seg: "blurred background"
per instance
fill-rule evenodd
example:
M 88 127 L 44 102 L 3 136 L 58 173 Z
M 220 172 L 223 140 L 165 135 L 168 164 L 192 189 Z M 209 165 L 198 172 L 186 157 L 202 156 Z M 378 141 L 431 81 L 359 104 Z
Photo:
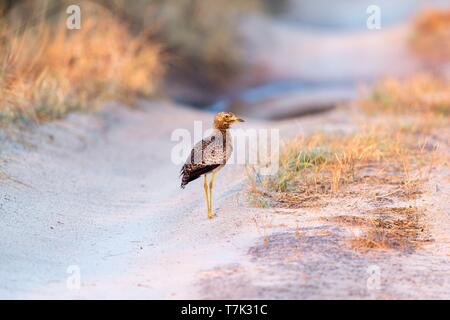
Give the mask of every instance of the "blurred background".
M 450 1 L 438 0 L 381 0 L 376 3 L 379 9 L 379 28 L 368 28 L 368 20 L 373 21 L 373 1 L 358 0 L 316 1 L 296 0 L 213 0 L 209 1 L 193 0 L 94 0 L 77 2 L 81 9 L 81 29 L 72 31 L 66 27 L 67 8 L 73 1 L 39 0 L 2 0 L 0 4 L 0 124 L 48 121 L 63 116 L 70 111 L 94 111 L 106 101 L 115 100 L 131 106 L 136 98 L 166 98 L 189 106 L 213 111 L 230 110 L 246 115 L 265 118 L 285 118 L 329 109 L 340 103 L 355 99 L 363 86 L 370 86 L 387 77 L 398 79 L 420 76 L 419 85 L 426 86 L 437 76 L 443 94 L 438 103 L 443 110 L 448 110 L 448 81 L 450 54 Z

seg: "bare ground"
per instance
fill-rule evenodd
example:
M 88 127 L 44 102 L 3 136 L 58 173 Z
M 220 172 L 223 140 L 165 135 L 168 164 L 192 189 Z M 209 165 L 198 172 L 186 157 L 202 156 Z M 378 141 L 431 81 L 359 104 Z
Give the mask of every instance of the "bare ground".
M 210 123 L 210 114 L 161 103 L 143 103 L 138 109 L 132 109 L 110 106 L 97 115 L 71 115 L 68 119 L 38 127 L 21 134 L 2 132 L 0 215 L 0 298 L 231 298 L 277 298 L 282 299 L 351 298 L 431 298 L 448 299 L 450 295 L 450 207 L 449 167 L 436 167 L 423 187 L 420 196 L 414 199 L 386 198 L 382 207 L 418 207 L 427 209 L 420 217 L 420 246 L 366 250 L 352 246 L 352 241 L 367 232 L 347 217 L 365 217 L 381 205 L 362 197 L 350 197 L 332 202 L 323 208 L 309 209 L 254 208 L 247 199 L 244 168 L 234 165 L 228 166 L 217 177 L 214 198 L 215 219 L 207 221 L 201 181 L 195 181 L 184 190 L 180 190 L 178 176 L 180 165 L 170 162 L 170 152 L 175 143 L 170 138 L 174 128 L 193 129 L 193 120 L 201 120 Z M 339 109 L 329 113 L 280 122 L 247 121 L 246 127 L 275 127 L 281 129 L 282 138 L 319 129 L 329 132 L 351 130 L 354 122 L 346 110 Z M 82 286 L 76 290 L 67 286 L 68 266 L 79 266 Z

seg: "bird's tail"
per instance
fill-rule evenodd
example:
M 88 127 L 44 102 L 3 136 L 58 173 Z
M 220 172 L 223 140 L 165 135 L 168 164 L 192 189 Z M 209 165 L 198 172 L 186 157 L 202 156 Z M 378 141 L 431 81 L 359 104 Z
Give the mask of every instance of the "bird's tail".
M 181 183 L 181 188 L 184 189 L 188 182 L 185 175 L 183 174 L 185 173 L 184 170 L 184 166 L 183 166 L 180 171 L 180 176 L 182 180 Z

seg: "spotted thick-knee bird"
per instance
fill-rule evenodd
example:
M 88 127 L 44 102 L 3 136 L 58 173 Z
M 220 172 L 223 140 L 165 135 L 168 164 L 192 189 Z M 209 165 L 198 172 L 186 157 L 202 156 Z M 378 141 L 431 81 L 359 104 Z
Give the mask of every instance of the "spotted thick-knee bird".
M 182 182 L 180 187 L 184 189 L 187 184 L 203 175 L 204 177 L 204 189 L 208 214 L 208 218 L 213 218 L 212 207 L 212 191 L 215 174 L 226 164 L 232 152 L 232 141 L 231 136 L 228 130 L 233 122 L 243 122 L 244 120 L 240 119 L 230 112 L 220 112 L 215 115 L 213 126 L 213 133 L 206 138 L 198 142 L 191 151 L 190 155 L 181 169 Z M 207 174 L 211 174 L 211 177 L 208 188 Z

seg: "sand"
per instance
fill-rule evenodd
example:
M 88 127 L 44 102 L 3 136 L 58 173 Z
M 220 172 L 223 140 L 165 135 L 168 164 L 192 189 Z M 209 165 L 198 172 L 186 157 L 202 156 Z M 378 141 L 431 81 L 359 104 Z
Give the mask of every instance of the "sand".
M 450 298 L 449 206 L 450 191 L 447 171 L 435 171 L 418 203 L 430 207 L 426 220 L 434 241 L 413 252 L 383 251 L 370 254 L 359 252 L 345 245 L 349 230 L 322 219 L 342 213 L 358 215 L 362 209 L 345 202 L 336 203 L 319 210 L 295 209 L 254 208 L 247 200 L 245 171 L 242 165 L 230 165 L 217 175 L 214 197 L 215 219 L 207 220 L 201 180 L 194 181 L 184 190 L 180 189 L 178 176 L 181 165 L 172 163 L 170 155 L 175 142 L 170 140 L 172 131 L 177 128 L 193 129 L 193 120 L 202 120 L 210 124 L 211 114 L 159 101 L 140 103 L 139 107 L 133 109 L 112 104 L 97 114 L 72 114 L 66 119 L 36 127 L 25 132 L 8 134 L 2 130 L 0 216 L 0 298 L 84 299 L 95 298 L 177 299 L 188 298 L 421 298 Z M 280 128 L 283 140 L 299 133 L 323 129 L 330 132 L 352 129 L 352 120 L 345 110 L 339 109 L 327 113 L 290 120 L 271 122 L 248 119 L 246 128 Z M 373 283 L 370 272 L 379 270 L 380 278 Z

